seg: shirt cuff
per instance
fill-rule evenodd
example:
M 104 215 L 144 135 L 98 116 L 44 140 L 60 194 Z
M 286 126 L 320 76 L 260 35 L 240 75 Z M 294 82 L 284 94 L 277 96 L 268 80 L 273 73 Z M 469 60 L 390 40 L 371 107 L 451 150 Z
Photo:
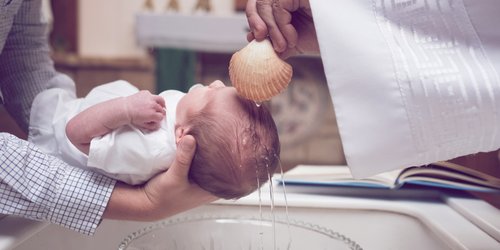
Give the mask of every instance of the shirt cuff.
M 58 186 L 57 194 L 54 198 L 53 202 L 53 206 L 48 216 L 48 220 L 53 223 L 59 224 L 84 234 L 90 235 L 94 234 L 97 227 L 101 221 L 103 214 L 115 185 L 116 181 L 103 175 L 90 171 L 83 170 L 78 168 L 70 167 L 65 173 L 64 182 Z

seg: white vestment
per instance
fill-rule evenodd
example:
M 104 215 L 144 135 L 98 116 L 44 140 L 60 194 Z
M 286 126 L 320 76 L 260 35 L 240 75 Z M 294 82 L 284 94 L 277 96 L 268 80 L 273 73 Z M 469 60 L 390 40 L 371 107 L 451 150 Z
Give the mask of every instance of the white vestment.
M 415 165 L 422 165 L 474 153 L 493 151 L 500 147 L 500 0 L 398 0 L 394 1 L 380 0 L 310 0 L 311 6 L 326 75 L 336 115 L 347 163 L 355 177 L 364 177 L 394 169 Z

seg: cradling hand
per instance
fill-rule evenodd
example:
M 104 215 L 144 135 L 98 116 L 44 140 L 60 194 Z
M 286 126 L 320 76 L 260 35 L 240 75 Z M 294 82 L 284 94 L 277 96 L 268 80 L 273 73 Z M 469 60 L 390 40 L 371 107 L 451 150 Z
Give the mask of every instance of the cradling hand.
M 162 218 L 176 214 L 213 201 L 218 198 L 204 190 L 196 184 L 189 181 L 188 175 L 192 159 L 196 149 L 196 141 L 190 134 L 182 137 L 176 154 L 176 158 L 167 171 L 157 175 L 146 184 L 143 189 L 151 204 L 153 204 L 151 214 L 155 218 Z
M 140 128 L 150 130 L 155 130 L 159 128 L 163 119 L 164 119 L 166 114 L 165 109 L 165 102 L 163 98 L 157 95 L 151 94 L 148 90 L 143 90 L 133 95 L 124 98 L 128 116 L 130 123 Z
M 269 36 L 275 50 L 283 59 L 298 54 L 315 54 L 320 53 L 310 6 L 308 0 L 248 0 L 246 8 L 246 13 L 249 25 L 251 31 L 247 35 L 247 40 L 250 41 L 254 39 L 260 41 Z
M 188 175 L 192 159 L 196 150 L 196 141 L 190 134 L 182 137 L 178 147 L 174 161 L 170 166 L 167 171 L 160 173 L 143 185 L 135 186 L 127 185 L 121 182 L 117 182 L 104 213 L 104 218 L 115 219 L 120 219 L 144 221 L 153 221 L 165 218 L 216 200 L 217 197 L 204 190 L 196 184 L 189 181 Z

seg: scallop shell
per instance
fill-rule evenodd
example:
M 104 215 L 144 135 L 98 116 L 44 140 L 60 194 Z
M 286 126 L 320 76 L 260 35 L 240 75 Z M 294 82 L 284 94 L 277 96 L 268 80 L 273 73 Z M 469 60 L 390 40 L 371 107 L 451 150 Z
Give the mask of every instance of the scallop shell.
M 230 61 L 229 68 L 229 75 L 233 85 L 242 97 L 258 102 L 268 100 L 285 90 L 291 80 L 293 71 L 291 65 L 287 63 L 279 57 L 274 50 L 271 43 L 268 39 L 259 42 L 254 40 L 245 47 L 233 55 Z

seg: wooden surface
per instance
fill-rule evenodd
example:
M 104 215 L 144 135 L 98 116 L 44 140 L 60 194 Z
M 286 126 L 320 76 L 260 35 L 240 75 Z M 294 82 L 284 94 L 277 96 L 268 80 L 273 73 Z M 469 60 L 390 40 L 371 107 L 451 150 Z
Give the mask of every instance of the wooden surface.
M 125 80 L 142 90 L 148 90 L 153 93 L 156 93 L 155 72 L 155 65 L 152 57 L 107 59 L 105 58 L 83 58 L 73 54 L 53 54 L 52 57 L 54 61 L 56 69 L 61 72 L 66 74 L 74 80 L 77 88 L 77 96 L 80 97 L 84 96 L 93 88 L 98 85 L 118 80 Z
M 456 158 L 449 161 L 451 162 L 474 169 L 488 174 L 496 177 L 500 178 L 500 150 L 486 153 L 479 153 Z M 486 201 L 495 207 L 500 209 L 500 194 L 493 194 L 478 192 L 470 192 L 473 196 L 477 197 Z

